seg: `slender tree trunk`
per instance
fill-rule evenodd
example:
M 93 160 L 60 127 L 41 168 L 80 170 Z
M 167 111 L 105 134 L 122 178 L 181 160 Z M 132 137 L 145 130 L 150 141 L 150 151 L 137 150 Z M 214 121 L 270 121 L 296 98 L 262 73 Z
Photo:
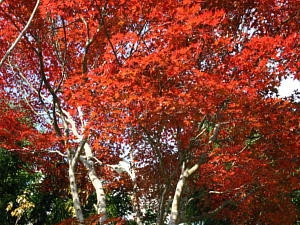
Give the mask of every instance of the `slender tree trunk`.
M 165 213 L 166 205 L 166 201 L 168 196 L 169 190 L 169 185 L 167 184 L 164 188 L 161 195 L 160 200 L 159 206 L 159 210 L 156 222 L 157 225 L 163 225 L 164 223 Z
M 94 166 L 93 158 L 93 154 L 92 150 L 90 146 L 87 142 L 88 137 L 84 137 L 81 135 L 79 133 L 74 120 L 67 111 L 63 111 L 65 117 L 65 127 L 68 128 L 67 124 L 68 125 L 76 137 L 81 140 L 81 143 L 76 152 L 75 159 L 80 159 L 83 164 L 87 170 L 87 173 L 92 184 L 95 190 L 97 199 L 97 203 L 95 204 L 95 208 L 97 212 L 101 217 L 100 216 L 99 223 L 103 225 L 106 219 L 106 204 L 105 193 L 103 187 L 102 181 L 101 180 L 97 175 Z M 81 110 L 79 108 L 79 114 L 81 114 Z M 82 156 L 81 153 L 83 150 L 84 154 Z M 84 124 L 82 121 L 82 126 L 84 126 Z M 82 133 L 84 133 L 83 130 Z M 75 168 L 75 163 L 74 166 Z
M 141 219 L 142 215 L 140 206 L 139 199 L 137 195 L 138 191 L 138 186 L 136 177 L 136 173 L 134 163 L 134 156 L 132 150 L 130 153 L 130 167 L 128 168 L 129 170 L 124 169 L 127 172 L 131 179 L 133 183 L 133 192 L 132 197 L 131 199 L 133 208 L 134 220 L 135 221 L 137 225 L 143 225 Z
M 83 225 L 84 223 L 84 219 L 80 203 L 77 186 L 75 174 L 75 163 L 71 156 L 69 158 L 69 169 L 68 171 L 71 193 L 76 216 L 79 225 Z
M 99 220 L 100 224 L 104 224 L 107 218 L 106 215 L 106 204 L 105 193 L 103 187 L 102 181 L 98 178 L 93 167 L 90 164 L 88 170 L 88 175 L 95 189 L 96 193 L 97 202 L 95 206 L 97 213 L 101 216 Z
M 176 225 L 178 221 L 179 215 L 179 209 L 181 197 L 186 180 L 186 178 L 184 175 L 185 171 L 184 164 L 180 175 L 179 181 L 177 183 L 176 187 L 175 192 L 172 203 L 171 210 L 169 225 Z
M 101 216 L 99 220 L 100 224 L 104 224 L 107 218 L 106 207 L 106 199 L 102 181 L 97 175 L 94 167 L 94 163 L 92 159 L 93 155 L 90 146 L 87 144 L 85 144 L 84 149 L 86 157 L 86 159 L 81 158 L 84 165 L 88 171 L 88 175 L 96 192 L 97 202 L 98 203 L 94 206 L 97 212 Z
M 186 182 L 186 181 L 190 175 L 191 175 L 199 168 L 200 164 L 204 162 L 205 158 L 206 157 L 201 157 L 198 163 L 193 166 L 190 168 L 186 168 L 185 163 L 183 163 L 179 180 L 177 183 L 175 192 L 172 203 L 171 209 L 170 220 L 168 225 L 177 225 L 178 223 L 179 218 L 180 202 L 182 195 Z

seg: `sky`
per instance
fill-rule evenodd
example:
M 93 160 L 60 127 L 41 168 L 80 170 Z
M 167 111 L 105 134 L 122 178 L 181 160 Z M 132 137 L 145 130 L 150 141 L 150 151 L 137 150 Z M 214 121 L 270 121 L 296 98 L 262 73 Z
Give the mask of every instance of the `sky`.
M 300 80 L 295 80 L 291 77 L 288 77 L 288 78 L 282 81 L 281 80 L 281 84 L 278 89 L 280 97 L 285 97 L 290 96 L 293 92 L 294 90 L 298 89 L 299 92 L 300 90 Z

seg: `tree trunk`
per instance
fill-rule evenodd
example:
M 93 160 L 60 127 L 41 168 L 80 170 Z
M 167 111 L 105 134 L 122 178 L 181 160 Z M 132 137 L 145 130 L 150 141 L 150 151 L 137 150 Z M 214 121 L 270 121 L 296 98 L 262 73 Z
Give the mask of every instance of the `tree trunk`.
M 189 168 L 185 168 L 185 163 L 183 163 L 179 180 L 177 183 L 175 192 L 172 203 L 171 209 L 170 220 L 168 225 L 177 225 L 178 223 L 179 218 L 180 202 L 181 198 L 187 178 L 191 175 L 199 168 L 200 164 L 204 161 L 201 157 L 198 163 L 193 166 L 194 167 Z
M 183 169 L 180 176 L 179 180 L 177 183 L 175 192 L 172 203 L 171 209 L 171 213 L 170 218 L 169 225 L 176 225 L 178 221 L 179 215 L 179 206 L 181 197 L 186 180 L 186 178 L 184 175 L 184 167 Z
M 94 166 L 93 158 L 93 154 L 92 150 L 90 146 L 87 142 L 88 137 L 83 137 L 85 136 L 80 135 L 76 127 L 74 119 L 71 116 L 67 111 L 63 111 L 65 124 L 65 129 L 70 128 L 75 136 L 80 140 L 81 140 L 81 144 L 79 145 L 74 157 L 76 160 L 76 162 L 79 158 L 87 170 L 88 175 L 91 182 L 95 190 L 97 199 L 97 203 L 95 205 L 96 212 L 101 216 L 98 223 L 103 224 L 106 219 L 106 204 L 105 193 L 103 187 L 102 182 L 97 175 Z M 80 109 L 78 109 L 81 118 L 82 117 L 82 113 Z M 82 151 L 84 151 L 84 156 L 80 156 Z M 84 124 L 82 121 L 82 126 L 84 126 Z M 75 168 L 75 164 L 74 162 L 74 166 Z
M 134 163 L 134 156 L 132 151 L 130 151 L 130 166 L 127 171 L 125 167 L 124 170 L 127 172 L 131 179 L 134 185 L 133 190 L 132 198 L 131 199 L 133 207 L 134 221 L 135 221 L 137 225 L 144 225 L 142 224 L 141 215 L 142 217 L 140 202 L 139 204 L 139 199 L 137 195 L 138 191 L 138 187 L 139 188 L 137 183 L 136 174 Z
M 95 190 L 96 191 L 97 203 L 95 206 L 95 208 L 97 212 L 101 217 L 100 216 L 99 223 L 103 225 L 107 218 L 106 211 L 106 200 L 105 193 L 104 191 L 102 182 L 97 175 L 95 171 L 94 164 L 92 160 L 93 155 L 90 146 L 87 144 L 85 144 L 84 149 L 86 157 L 86 159 L 81 158 L 81 160 L 88 172 L 89 179 L 90 179 Z
M 71 193 L 76 216 L 79 225 L 83 225 L 84 223 L 84 219 L 80 203 L 77 186 L 75 174 L 75 164 L 74 160 L 70 155 L 69 160 L 69 169 L 68 171 Z
M 97 202 L 95 206 L 97 213 L 101 216 L 99 220 L 100 224 L 104 224 L 107 218 L 106 215 L 106 204 L 105 193 L 103 187 L 102 181 L 98 178 L 93 167 L 94 166 L 89 166 L 88 171 L 88 175 L 94 187 L 96 192 Z
M 163 189 L 162 193 L 160 197 L 159 207 L 158 214 L 156 222 L 157 225 L 162 225 L 164 224 L 165 214 L 166 205 L 166 201 L 168 197 L 169 191 L 169 185 L 167 184 Z

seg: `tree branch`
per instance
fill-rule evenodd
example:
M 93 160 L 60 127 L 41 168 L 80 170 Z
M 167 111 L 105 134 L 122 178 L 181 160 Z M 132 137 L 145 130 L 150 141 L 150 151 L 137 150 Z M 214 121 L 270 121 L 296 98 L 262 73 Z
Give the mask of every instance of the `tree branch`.
M 5 55 L 3 57 L 0 62 L 0 69 L 7 58 L 16 46 L 22 37 L 29 27 L 37 10 L 40 3 L 40 0 L 37 0 L 36 4 L 27 23 L 17 38 L 11 46 L 7 51 Z M 2 2 L 2 1 L 0 2 L 1 4 Z
M 73 161 L 75 163 L 77 162 L 81 154 L 88 139 L 87 137 L 83 137 L 83 138 L 80 143 L 74 156 Z
M 81 19 L 83 22 L 85 26 L 87 31 L 87 35 L 86 42 L 84 49 L 84 54 L 82 58 L 82 73 L 84 74 L 88 72 L 87 59 L 87 55 L 90 47 L 94 40 L 94 35 L 91 39 L 90 36 L 90 31 L 89 26 L 86 20 L 82 17 L 81 18 Z
M 114 47 L 112 41 L 111 43 L 110 37 L 105 21 L 102 11 L 101 14 L 101 22 L 103 26 L 105 35 L 109 43 L 110 47 L 111 47 L 117 63 L 118 63 L 119 66 L 121 66 L 121 64 L 118 58 L 117 53 Z

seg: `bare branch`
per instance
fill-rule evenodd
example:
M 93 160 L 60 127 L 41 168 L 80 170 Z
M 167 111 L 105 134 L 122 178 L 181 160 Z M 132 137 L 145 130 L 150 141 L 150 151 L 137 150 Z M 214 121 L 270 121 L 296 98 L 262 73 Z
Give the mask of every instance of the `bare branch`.
M 41 78 L 40 83 L 39 92 L 38 90 L 39 96 L 39 98 L 42 104 L 44 104 L 43 100 L 41 97 L 41 92 L 43 84 L 44 84 L 46 89 L 49 91 L 52 96 L 52 110 L 53 126 L 57 135 L 62 137 L 62 133 L 59 127 L 59 124 L 58 119 L 56 113 L 56 105 L 60 114 L 62 114 L 62 110 L 60 105 L 60 101 L 57 95 L 57 94 L 51 86 L 48 79 L 46 78 L 44 62 L 43 55 L 43 49 L 41 45 L 41 43 L 39 43 L 39 45 L 37 55 L 39 59 L 40 73 Z
M 31 110 L 35 115 L 43 115 L 46 113 L 40 113 L 35 110 L 31 105 L 26 97 L 24 99 L 25 102 Z
M 103 165 L 103 164 L 97 157 L 93 157 L 93 158 L 99 165 Z
M 202 136 L 207 129 L 205 128 L 203 129 L 202 130 L 194 139 L 195 139 L 195 140 Z
M 5 55 L 3 57 L 0 62 L 0 69 L 7 58 L 16 46 L 22 37 L 29 27 L 37 10 L 40 3 L 40 0 L 37 0 L 36 4 L 27 23 L 17 38 L 11 46 L 7 51 Z M 0 2 L 1 4 L 2 2 L 2 1 Z
M 73 161 L 75 163 L 77 162 L 81 154 L 88 139 L 88 137 L 83 137 L 80 143 L 74 156 Z
M 49 103 L 51 103 L 45 96 L 40 93 L 39 92 L 29 81 L 23 73 L 17 64 L 15 64 L 10 60 L 10 56 L 8 59 L 8 64 L 10 67 L 11 71 L 21 78 L 33 92 L 37 94 L 41 98 Z M 31 106 L 29 102 L 25 97 L 25 101 L 30 108 L 35 114 L 40 115 L 44 113 L 39 113 Z M 43 104 L 43 109 L 44 109 L 46 114 L 47 114 L 49 118 L 52 118 L 48 109 Z
M 65 117 L 65 121 L 71 126 L 71 129 L 75 137 L 78 137 L 76 138 L 81 139 L 82 137 L 78 132 L 78 130 L 77 130 L 75 122 L 70 114 L 70 113 L 65 110 L 62 109 L 63 116 Z
M 85 43 L 84 53 L 82 59 L 82 73 L 84 74 L 88 72 L 87 61 L 87 56 L 89 49 L 89 48 L 93 41 L 94 40 L 90 39 L 90 30 L 87 22 L 82 16 L 81 19 L 83 22 L 86 28 L 87 32 L 86 45 Z
M 78 114 L 80 121 L 81 127 L 80 131 L 82 132 L 80 133 L 84 133 L 84 129 L 86 124 L 84 121 L 82 108 L 80 106 L 78 107 L 77 108 Z
M 87 61 L 87 55 L 89 51 L 90 46 L 91 46 L 94 41 L 97 34 L 100 30 L 100 23 L 97 30 L 93 36 L 91 37 L 90 33 L 90 29 L 87 21 L 82 17 L 81 18 L 86 28 L 87 35 L 86 42 L 84 50 L 84 54 L 82 58 L 82 73 L 84 74 L 88 72 Z
M 248 146 L 246 144 L 239 152 L 234 155 L 239 155 L 240 154 L 246 149 L 247 149 Z
M 200 165 L 206 162 L 207 158 L 207 154 L 203 153 L 205 154 L 202 154 L 199 158 L 198 162 L 191 167 L 186 169 L 185 168 L 184 175 L 187 178 L 193 174 L 195 172 L 196 172 Z
M 112 42 L 111 41 L 107 26 L 106 25 L 105 19 L 102 11 L 101 14 L 101 22 L 103 26 L 105 35 L 109 43 L 110 47 L 111 47 L 117 63 L 118 63 L 119 66 L 121 66 L 121 62 L 119 60 L 117 55 L 117 51 L 116 51 Z
M 65 158 L 67 157 L 67 154 L 62 153 L 61 151 L 55 150 L 48 150 L 47 152 L 51 153 L 55 153 Z
M 215 142 L 217 139 L 218 133 L 219 135 L 220 128 L 220 124 L 216 124 L 214 128 L 212 136 L 210 138 L 209 143 Z
M 144 30 L 145 32 L 145 28 L 148 23 L 147 21 L 146 21 L 141 28 L 138 33 L 139 40 L 135 43 L 137 43 L 137 46 L 134 42 L 133 44 L 129 54 L 129 57 L 132 56 L 132 55 L 138 47 L 139 45 L 140 40 L 145 33 Z

